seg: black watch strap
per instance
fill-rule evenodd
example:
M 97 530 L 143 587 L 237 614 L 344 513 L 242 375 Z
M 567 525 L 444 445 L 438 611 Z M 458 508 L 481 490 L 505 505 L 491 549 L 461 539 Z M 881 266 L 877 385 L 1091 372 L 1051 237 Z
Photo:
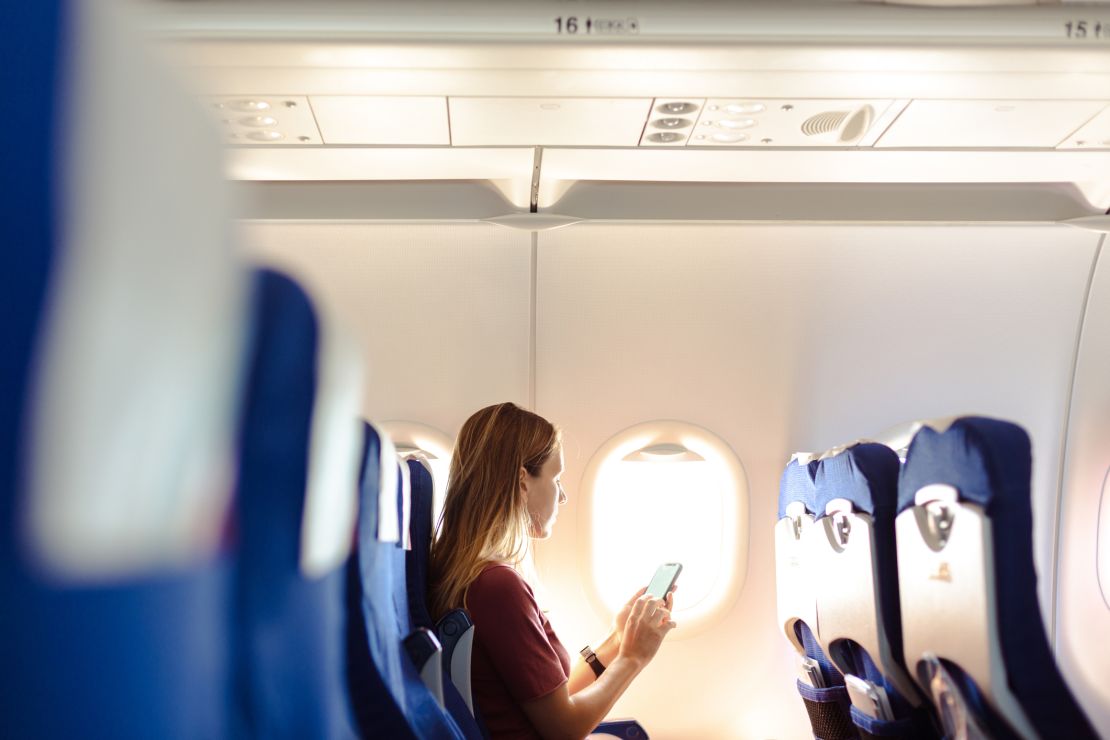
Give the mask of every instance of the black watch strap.
M 592 649 L 587 645 L 579 651 L 596 676 L 600 677 L 604 671 L 605 667 Z

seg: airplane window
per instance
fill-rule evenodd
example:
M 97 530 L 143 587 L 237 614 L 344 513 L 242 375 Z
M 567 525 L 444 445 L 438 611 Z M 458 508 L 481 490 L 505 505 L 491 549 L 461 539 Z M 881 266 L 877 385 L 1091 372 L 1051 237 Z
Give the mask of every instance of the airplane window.
M 378 426 L 389 435 L 395 446 L 399 455 L 403 456 L 410 453 L 419 452 L 426 458 L 431 469 L 433 482 L 433 522 L 438 522 L 445 498 L 447 480 L 453 448 L 453 440 L 446 434 L 433 427 L 421 423 L 405 421 L 385 421 Z
M 731 605 L 741 585 L 746 568 L 747 534 L 747 484 L 742 465 L 725 442 L 703 429 L 673 421 L 640 424 L 614 437 L 595 455 L 588 468 L 584 482 L 591 532 L 586 567 L 592 578 L 595 602 L 606 614 L 613 614 L 636 589 L 646 584 L 660 564 L 672 562 L 683 563 L 675 598 L 675 614 L 685 627 L 705 625 Z

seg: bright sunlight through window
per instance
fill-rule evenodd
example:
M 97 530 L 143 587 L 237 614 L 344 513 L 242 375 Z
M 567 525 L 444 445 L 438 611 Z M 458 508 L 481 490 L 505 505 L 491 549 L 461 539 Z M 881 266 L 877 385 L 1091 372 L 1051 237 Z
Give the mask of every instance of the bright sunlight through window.
M 708 432 L 685 424 L 669 421 L 643 424 L 622 433 L 608 442 L 590 463 L 584 483 L 592 498 L 589 513 L 591 525 L 589 568 L 598 599 L 606 612 L 612 614 L 639 588 L 646 585 L 659 565 L 670 562 L 683 563 L 675 598 L 675 616 L 685 624 L 705 622 L 732 603 L 739 590 L 746 566 L 747 486 L 742 467 L 726 443 Z

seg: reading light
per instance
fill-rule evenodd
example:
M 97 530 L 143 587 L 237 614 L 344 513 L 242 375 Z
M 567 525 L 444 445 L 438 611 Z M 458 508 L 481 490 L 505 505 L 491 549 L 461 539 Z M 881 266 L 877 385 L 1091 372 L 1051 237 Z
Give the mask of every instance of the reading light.
M 690 126 L 692 122 L 687 119 L 674 117 L 672 118 L 668 118 L 658 119 L 652 122 L 652 125 L 657 128 L 672 129 L 684 128 Z
M 279 122 L 274 117 L 270 116 L 261 115 L 257 116 L 246 117 L 239 119 L 240 123 L 246 126 L 255 127 L 270 127 L 274 126 Z
M 232 109 L 243 112 L 259 112 L 269 110 L 271 106 L 267 101 L 261 100 L 238 100 L 227 103 Z M 223 103 L 219 105 L 223 108 Z
M 749 118 L 742 119 L 723 119 L 717 122 L 717 126 L 726 129 L 744 129 L 756 126 L 758 122 L 756 120 Z
M 697 111 L 697 106 L 692 103 L 680 101 L 663 103 L 656 108 L 657 112 L 675 115 L 688 114 Z
M 757 114 L 762 112 L 767 109 L 763 103 L 731 103 L 724 106 L 724 112 L 734 115 L 745 114 Z
M 719 143 L 738 143 L 748 139 L 747 135 L 740 133 L 716 133 L 712 135 L 712 140 Z
M 684 137 L 678 133 L 667 131 L 669 132 L 663 132 L 653 133 L 647 136 L 647 140 L 656 143 L 670 143 L 682 140 Z
M 268 143 L 280 140 L 284 137 L 279 131 L 267 130 L 249 131 L 246 135 L 251 140 Z

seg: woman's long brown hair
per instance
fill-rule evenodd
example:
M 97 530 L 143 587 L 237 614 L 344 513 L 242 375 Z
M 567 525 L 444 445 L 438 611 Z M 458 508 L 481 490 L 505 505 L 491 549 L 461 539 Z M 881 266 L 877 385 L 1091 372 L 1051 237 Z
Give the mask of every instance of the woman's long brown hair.
M 527 553 L 531 524 L 519 483 L 521 467 L 535 477 L 546 461 L 558 451 L 561 441 L 560 431 L 548 421 L 511 403 L 503 403 L 481 409 L 467 420 L 459 433 L 451 463 L 444 509 L 437 526 L 430 559 L 428 600 L 432 617 L 437 620 L 453 608 L 462 607 L 466 589 L 490 562 L 503 562 L 518 566 Z

